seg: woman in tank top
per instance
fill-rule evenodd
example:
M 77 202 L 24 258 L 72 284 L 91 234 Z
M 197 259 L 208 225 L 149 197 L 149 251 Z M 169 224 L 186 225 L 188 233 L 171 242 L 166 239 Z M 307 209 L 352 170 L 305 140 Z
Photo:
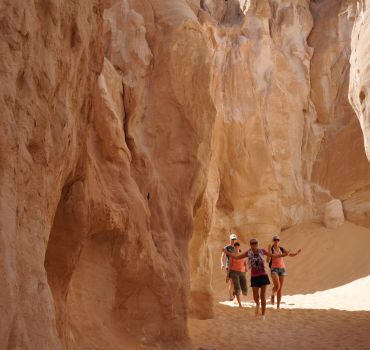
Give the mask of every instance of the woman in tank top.
M 249 269 L 251 272 L 251 285 L 253 292 L 253 297 L 256 304 L 255 315 L 259 315 L 260 305 L 262 313 L 261 319 L 265 321 L 266 299 L 266 286 L 270 284 L 270 282 L 267 273 L 266 273 L 264 261 L 266 256 L 277 258 L 285 256 L 290 252 L 288 252 L 281 254 L 273 254 L 263 249 L 258 249 L 258 243 L 257 239 L 250 239 L 250 249 L 243 253 L 239 254 L 235 253 L 231 253 L 225 250 L 224 249 L 225 254 L 235 259 L 242 259 L 246 257 L 248 258 Z
M 279 245 L 280 241 L 280 237 L 276 235 L 273 238 L 273 244 L 269 246 L 269 251 L 273 254 L 282 254 L 282 257 L 267 257 L 267 261 L 269 265 L 271 272 L 271 277 L 274 285 L 272 289 L 271 296 L 271 304 L 274 305 L 275 301 L 275 294 L 277 297 L 277 307 L 279 310 L 282 296 L 282 288 L 284 283 L 284 279 L 286 275 L 286 269 L 283 257 L 287 255 L 291 257 L 294 257 L 300 253 L 301 249 L 294 253 L 287 252 L 285 255 L 286 250 Z

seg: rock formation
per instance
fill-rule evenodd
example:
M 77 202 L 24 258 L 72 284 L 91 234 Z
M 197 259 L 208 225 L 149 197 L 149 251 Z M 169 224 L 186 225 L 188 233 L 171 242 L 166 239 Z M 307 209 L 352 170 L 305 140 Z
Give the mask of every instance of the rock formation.
M 69 202 L 65 197 L 68 193 L 77 198 L 82 196 L 83 180 L 83 157 L 95 82 L 102 69 L 103 57 L 102 39 L 100 35 L 102 24 L 102 10 L 97 2 L 88 1 L 72 2 L 65 6 L 59 1 L 44 0 L 35 2 L 11 1 L 2 2 L 0 6 L 1 19 L 0 50 L 1 55 L 0 66 L 1 83 L 0 92 L 1 126 L 0 131 L 1 183 L 1 258 L 0 269 L 3 280 L 0 297 L 2 309 L 0 343 L 4 349 L 35 348 L 44 349 L 48 348 L 61 349 L 65 339 L 57 332 L 59 315 L 54 311 L 53 287 L 44 264 L 45 256 L 51 239 L 58 203 Z M 58 248 L 68 257 L 68 266 L 61 273 L 61 278 L 66 281 L 74 268 L 77 249 L 73 243 L 77 234 L 67 230 L 64 237 L 65 245 Z M 71 200 L 68 209 L 71 214 L 78 217 L 77 206 Z M 63 287 L 59 290 L 62 299 L 66 296 L 67 285 L 61 280 Z M 74 219 L 66 217 L 65 225 L 72 224 Z M 90 227 L 85 220 L 84 232 Z
M 369 50 L 368 38 L 370 31 L 369 25 L 370 15 L 370 4 L 369 0 L 357 0 L 353 6 L 356 6 L 356 18 L 352 34 L 352 43 L 351 47 L 352 51 L 350 63 L 351 61 L 350 98 L 351 104 L 359 119 L 364 136 L 364 140 L 367 157 L 370 161 L 370 142 L 369 138 L 370 130 L 369 92 L 370 80 L 370 73 Z
M 188 314 L 201 318 L 212 317 L 212 249 L 220 249 L 231 229 L 245 237 L 252 235 L 263 237 L 300 223 L 323 222 L 331 228 L 343 222 L 343 217 L 359 225 L 370 227 L 370 166 L 365 156 L 361 127 L 364 134 L 366 150 L 370 141 L 368 95 L 370 90 L 367 34 L 370 23 L 370 1 L 334 0 L 313 1 L 305 0 L 116 0 L 67 2 L 43 0 L 25 4 L 21 1 L 4 2 L 0 6 L 0 76 L 1 138 L 0 269 L 6 283 L 0 288 L 0 300 L 4 310 L 0 330 L 0 342 L 7 349 L 25 348 L 80 349 L 129 349 L 156 344 L 163 349 L 190 349 L 186 326 Z
M 331 228 L 333 229 L 337 228 L 344 223 L 344 218 L 342 202 L 337 199 L 335 199 L 331 201 L 327 203 L 326 203 L 324 211 L 324 223 L 327 228 Z

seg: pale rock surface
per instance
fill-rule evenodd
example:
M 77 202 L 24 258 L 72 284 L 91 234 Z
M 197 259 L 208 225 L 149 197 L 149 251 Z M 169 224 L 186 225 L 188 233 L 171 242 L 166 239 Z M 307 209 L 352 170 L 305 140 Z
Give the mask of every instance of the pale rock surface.
M 370 89 L 370 65 L 369 56 L 370 48 L 369 44 L 370 26 L 370 0 L 360 0 L 356 2 L 357 8 L 356 19 L 352 33 L 352 37 L 351 46 L 352 50 L 351 57 L 350 85 L 349 90 L 350 101 L 359 119 L 362 130 L 363 131 L 365 147 L 367 157 L 370 161 L 370 103 L 369 99 Z
M 338 199 L 334 199 L 326 204 L 324 210 L 324 223 L 327 228 L 336 228 L 343 224 L 344 222 L 344 218 L 342 202 Z

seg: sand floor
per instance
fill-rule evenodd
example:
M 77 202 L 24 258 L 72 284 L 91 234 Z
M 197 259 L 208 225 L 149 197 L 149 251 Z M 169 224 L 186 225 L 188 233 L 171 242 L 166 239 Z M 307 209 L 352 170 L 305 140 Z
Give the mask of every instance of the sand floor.
M 329 230 L 320 225 L 315 224 L 298 226 L 293 229 L 283 232 L 281 245 L 290 249 L 303 248 L 302 255 L 295 258 L 285 258 L 288 271 L 281 310 L 276 310 L 272 305 L 268 305 L 265 321 L 254 316 L 254 307 L 250 290 L 241 310 L 232 302 L 225 301 L 227 295 L 224 280 L 224 272 L 220 272 L 218 263 L 213 272 L 213 286 L 215 298 L 215 318 L 207 320 L 189 319 L 189 332 L 195 349 L 239 350 L 254 349 L 309 349 L 318 350 L 345 349 L 351 350 L 370 349 L 370 230 L 347 223 L 337 230 Z M 268 241 L 267 236 L 265 240 L 261 239 L 260 247 L 267 247 Z M 219 262 L 219 252 L 214 254 L 214 261 Z M 244 237 L 245 243 L 250 237 Z
M 209 320 L 190 320 L 189 328 L 195 349 L 201 348 L 222 350 L 231 349 L 235 350 L 258 349 L 313 349 L 317 350 L 332 349 L 355 350 L 370 349 L 370 312 L 354 312 L 334 310 L 282 309 L 278 311 L 274 309 L 268 309 L 266 320 L 262 321 L 255 317 L 253 308 L 234 308 L 222 305 L 216 305 L 216 318 Z

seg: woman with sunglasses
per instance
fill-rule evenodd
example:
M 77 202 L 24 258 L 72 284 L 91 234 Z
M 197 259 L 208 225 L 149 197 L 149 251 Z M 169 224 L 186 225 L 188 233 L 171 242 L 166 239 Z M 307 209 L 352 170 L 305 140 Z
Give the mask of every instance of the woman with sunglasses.
M 277 253 L 272 254 L 264 249 L 258 249 L 258 240 L 254 238 L 250 240 L 250 249 L 243 253 L 239 254 L 235 253 L 231 253 L 224 249 L 225 254 L 235 259 L 241 259 L 247 257 L 251 274 L 251 285 L 253 292 L 253 297 L 256 304 L 255 312 L 256 316 L 259 314 L 260 306 L 261 304 L 262 314 L 261 320 L 265 320 L 266 300 L 266 286 L 270 284 L 268 276 L 265 270 L 264 259 L 265 261 L 265 255 L 271 257 L 277 258 L 280 257 L 285 256 L 290 253 L 287 250 L 285 253 L 275 254 Z
M 269 265 L 271 272 L 271 276 L 274 285 L 272 289 L 271 298 L 271 304 L 274 305 L 275 299 L 275 293 L 277 296 L 277 308 L 279 310 L 282 296 L 282 288 L 284 283 L 284 279 L 286 275 L 286 269 L 284 261 L 282 257 L 267 257 L 267 261 Z M 269 252 L 273 253 L 282 254 L 287 251 L 279 245 L 280 241 L 280 237 L 276 235 L 277 236 L 273 236 L 273 244 L 269 246 Z M 296 256 L 301 252 L 301 249 L 294 253 L 289 253 L 285 255 L 292 257 Z

